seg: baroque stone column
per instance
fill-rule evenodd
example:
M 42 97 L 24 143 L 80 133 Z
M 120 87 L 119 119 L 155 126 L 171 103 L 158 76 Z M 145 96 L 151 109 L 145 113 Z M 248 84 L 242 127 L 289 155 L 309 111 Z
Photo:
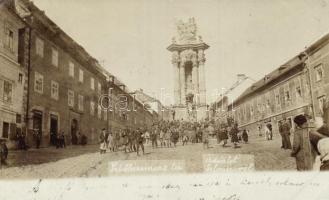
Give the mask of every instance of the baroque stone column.
M 179 63 L 180 59 L 179 54 L 176 50 L 172 55 L 172 60 L 174 75 L 174 104 L 177 105 L 181 103 L 181 99 L 180 84 L 180 76 Z
M 195 104 L 196 102 L 197 104 L 198 100 L 199 87 L 198 78 L 199 80 L 198 67 L 197 60 L 195 60 L 197 59 L 193 60 L 192 73 L 192 79 L 193 87 L 194 95 L 194 99 L 193 100 Z
M 185 60 L 182 60 L 180 63 L 180 71 L 179 69 L 180 77 L 180 92 L 181 96 L 180 101 L 181 99 L 180 103 L 184 105 L 186 105 L 185 88 L 186 88 L 185 81 Z
M 205 61 L 204 50 L 200 49 L 199 51 L 198 49 L 198 54 L 199 72 L 199 93 L 200 99 L 199 103 L 202 105 L 205 105 L 206 103 L 206 94 L 205 77 L 205 69 L 204 65 Z

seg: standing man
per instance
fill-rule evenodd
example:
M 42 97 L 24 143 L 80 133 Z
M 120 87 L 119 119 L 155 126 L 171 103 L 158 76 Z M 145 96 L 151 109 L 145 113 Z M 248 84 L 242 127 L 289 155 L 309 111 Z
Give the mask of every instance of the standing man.
M 39 149 L 41 142 L 41 131 L 40 133 L 39 129 L 35 129 L 34 131 L 34 135 L 36 143 L 36 148 Z
M 6 144 L 6 140 L 8 139 L 4 138 L 1 137 L 0 140 L 0 170 L 3 164 L 6 165 L 6 163 L 7 165 L 6 160 L 8 156 L 8 149 Z
M 100 143 L 100 154 L 106 153 L 107 139 L 109 138 L 107 138 L 108 136 L 106 132 L 105 128 L 103 128 L 99 137 Z
M 282 125 L 282 133 L 284 140 L 284 144 L 286 145 L 282 148 L 286 149 L 290 149 L 292 148 L 290 138 L 290 136 L 291 132 L 290 134 L 291 127 L 287 119 L 285 118 Z
M 158 128 L 154 127 L 151 132 L 151 135 L 150 138 L 151 136 L 152 148 L 157 148 L 157 140 L 156 142 L 157 138 L 157 129 Z
M 283 126 L 285 119 L 285 118 L 281 121 L 279 121 L 279 131 L 282 141 L 281 148 L 284 149 L 285 149 L 286 145 L 283 131 Z
M 142 131 L 138 128 L 136 134 L 137 151 L 137 153 L 138 157 L 139 155 L 139 149 L 141 146 L 143 154 L 143 155 L 145 154 L 144 149 L 144 144 L 143 146 L 144 139 L 144 135 Z

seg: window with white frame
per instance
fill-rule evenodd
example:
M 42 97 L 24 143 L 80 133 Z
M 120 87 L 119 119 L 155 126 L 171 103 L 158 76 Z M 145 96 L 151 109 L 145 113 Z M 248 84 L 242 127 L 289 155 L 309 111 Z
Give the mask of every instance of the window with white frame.
M 253 117 L 254 113 L 254 107 L 252 101 L 250 104 L 250 116 Z
M 70 61 L 69 64 L 69 76 L 74 77 L 74 63 Z
M 36 54 L 42 57 L 44 56 L 44 41 L 41 39 L 37 37 L 36 40 Z
M 52 65 L 58 67 L 58 51 L 54 48 L 52 48 Z
M 319 65 L 314 68 L 315 70 L 315 77 L 316 81 L 321 81 L 324 75 L 323 69 L 323 65 L 321 64 Z
M 78 109 L 81 111 L 85 110 L 84 109 L 84 97 L 82 95 L 78 95 Z
M 79 69 L 79 82 L 81 82 L 82 83 L 84 79 L 84 71 L 81 69 Z
M 326 101 L 326 96 L 324 95 L 319 97 L 318 98 L 318 102 L 321 115 L 322 113 L 323 115 L 324 110 L 324 106 Z
M 51 98 L 52 98 L 56 100 L 58 100 L 59 96 L 59 86 L 58 82 L 52 80 L 51 83 Z
M 13 102 L 12 101 L 13 86 L 11 82 L 4 80 L 3 85 L 3 101 L 9 103 Z
M 4 47 L 7 48 L 10 52 L 14 52 L 14 31 L 12 30 L 7 26 L 5 26 L 5 40 Z
M 90 114 L 93 116 L 95 112 L 95 105 L 94 101 L 91 101 L 90 104 Z
M 98 113 L 98 118 L 101 119 L 101 118 L 102 114 L 101 116 L 102 110 L 102 109 L 100 105 L 98 105 L 98 111 L 97 109 Z
M 68 106 L 73 107 L 74 105 L 74 91 L 73 91 L 69 89 L 68 92 Z
M 289 86 L 287 83 L 284 88 L 284 93 L 285 101 L 290 101 L 291 100 L 290 89 L 289 91 Z
M 279 91 L 277 89 L 275 92 L 275 101 L 277 106 L 279 107 L 281 104 Z
M 95 81 L 93 77 L 91 77 L 90 80 L 90 86 L 92 90 L 95 90 Z
M 35 72 L 34 87 L 34 91 L 42 94 L 43 92 L 43 79 L 44 79 L 43 75 L 37 72 Z

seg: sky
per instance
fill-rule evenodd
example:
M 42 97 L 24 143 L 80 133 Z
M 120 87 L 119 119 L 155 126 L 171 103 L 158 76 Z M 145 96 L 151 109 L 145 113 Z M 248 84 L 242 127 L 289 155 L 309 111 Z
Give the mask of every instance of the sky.
M 171 53 L 166 49 L 171 43 L 172 39 L 177 33 L 175 23 L 179 20 L 187 21 L 191 17 L 195 18 L 198 29 L 197 34 L 202 36 L 204 42 L 211 47 L 205 51 L 206 60 L 205 66 L 207 97 L 208 104 L 212 102 L 215 98 L 214 94 L 220 92 L 224 88 L 229 88 L 237 79 L 237 74 L 245 74 L 255 80 L 260 79 L 296 55 L 329 31 L 329 0 L 236 0 L 95 0 L 32 0 L 40 9 L 78 43 L 84 47 L 90 55 L 98 59 L 101 65 L 124 82 L 131 91 L 140 88 L 150 95 L 160 98 L 162 92 L 173 96 L 174 76 L 171 61 Z M 234 92 L 237 96 L 250 84 L 250 80 L 244 87 L 240 87 Z M 172 102 L 163 102 L 167 105 Z

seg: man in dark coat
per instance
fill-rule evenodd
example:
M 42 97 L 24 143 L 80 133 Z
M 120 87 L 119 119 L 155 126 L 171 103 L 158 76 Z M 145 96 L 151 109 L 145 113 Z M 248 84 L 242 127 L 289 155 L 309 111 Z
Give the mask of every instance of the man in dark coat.
M 279 130 L 281 135 L 283 139 L 283 148 L 286 149 L 290 149 L 292 148 L 290 138 L 290 133 L 291 135 L 290 130 L 291 128 L 289 123 L 286 118 L 283 121 L 282 125 L 281 126 L 281 130 Z
M 234 127 L 231 129 L 231 141 L 234 145 L 234 148 L 236 148 L 239 146 L 237 145 L 239 141 L 238 138 L 238 131 L 239 133 L 238 125 L 236 123 L 232 126 Z
M 0 138 L 0 168 L 4 163 L 4 165 L 8 164 L 6 162 L 6 160 L 8 156 L 8 149 L 6 143 L 6 138 Z
M 242 134 L 242 138 L 244 142 L 244 143 L 248 143 L 248 134 L 246 129 L 244 129 Z
M 136 132 L 136 140 L 137 148 L 136 152 L 137 150 L 137 154 L 139 157 L 139 148 L 141 147 L 143 154 L 145 153 L 144 150 L 144 144 L 143 146 L 144 138 L 144 133 L 138 128 Z

